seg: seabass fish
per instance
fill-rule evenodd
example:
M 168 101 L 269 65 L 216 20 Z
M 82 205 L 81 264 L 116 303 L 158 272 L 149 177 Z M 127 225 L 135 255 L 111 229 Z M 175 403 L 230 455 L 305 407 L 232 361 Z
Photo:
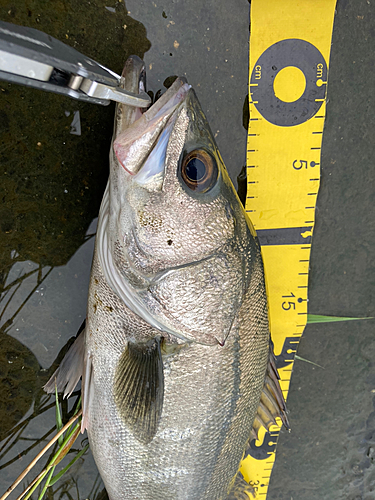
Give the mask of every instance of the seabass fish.
M 284 405 L 270 343 L 263 266 L 256 234 L 234 190 L 207 122 L 193 89 L 182 79 L 178 79 L 146 113 L 124 105 L 117 105 L 113 141 L 110 153 L 110 176 L 101 207 L 92 269 L 85 332 L 79 336 L 45 389 L 53 392 L 56 381 L 58 390 L 70 394 L 82 374 L 83 410 L 83 429 L 87 429 L 91 449 L 111 500 L 207 500 L 241 498 L 251 489 L 237 471 L 247 445 L 262 425 L 269 427 L 278 415 L 287 424 Z M 138 92 L 145 82 L 144 64 L 135 56 L 126 62 L 121 83 L 127 90 Z

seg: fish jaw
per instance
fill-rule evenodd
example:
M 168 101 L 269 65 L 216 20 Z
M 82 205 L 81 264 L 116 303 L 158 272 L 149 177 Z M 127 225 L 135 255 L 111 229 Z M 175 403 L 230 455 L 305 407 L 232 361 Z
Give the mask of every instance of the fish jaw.
M 117 137 L 113 144 L 113 148 L 117 159 L 127 173 L 134 175 L 142 168 L 143 164 L 158 140 L 161 133 L 176 110 L 186 97 L 189 90 L 190 86 L 181 79 L 177 79 L 163 97 L 158 101 L 136 121 L 135 121 Z
M 119 86 L 125 90 L 134 94 L 146 91 L 146 74 L 145 63 L 137 56 L 133 55 L 128 58 L 124 66 L 120 79 Z M 141 117 L 144 109 L 122 103 L 117 103 L 116 107 L 112 140 L 114 141 L 116 137 L 129 127 L 133 123 Z

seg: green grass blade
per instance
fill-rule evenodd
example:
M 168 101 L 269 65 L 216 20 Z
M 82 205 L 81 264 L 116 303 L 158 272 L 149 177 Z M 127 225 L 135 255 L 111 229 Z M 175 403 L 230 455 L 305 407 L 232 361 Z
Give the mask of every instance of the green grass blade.
M 67 471 L 88 449 L 89 448 L 89 444 L 87 444 L 74 458 L 70 463 L 55 476 L 54 476 L 50 482 L 50 486 L 53 486 Z
M 55 385 L 56 414 L 56 425 L 57 431 L 60 431 L 61 430 L 63 426 L 61 414 L 59 404 L 59 400 L 57 390 L 57 386 Z M 61 446 L 63 442 L 63 435 L 61 435 L 58 440 L 59 447 L 60 446 Z
M 36 483 L 34 485 L 28 492 L 24 498 L 22 499 L 24 500 L 28 500 L 33 493 L 39 485 L 43 480 L 47 474 L 48 472 L 48 470 L 45 470 L 45 471 L 40 477 Z
M 42 500 L 48 487 L 50 484 L 55 467 L 52 467 L 50 471 L 46 481 L 40 494 L 38 498 L 38 500 Z
M 82 398 L 82 397 L 81 394 L 78 400 L 77 405 L 73 414 L 74 417 L 80 410 L 81 408 Z M 72 423 L 72 425 L 68 428 L 67 433 L 70 433 L 73 427 L 74 423 Z
M 345 321 L 364 320 L 373 319 L 373 317 L 364 317 L 360 318 L 356 317 L 346 317 L 326 316 L 322 315 L 308 314 L 307 317 L 307 324 L 323 323 L 338 322 Z
M 73 416 L 77 414 L 81 407 L 82 397 L 83 396 L 80 396 L 78 401 L 77 404 L 76 408 L 74 412 Z
M 69 450 L 78 436 L 81 423 L 79 421 L 74 427 L 66 436 L 62 444 L 50 462 L 49 465 L 56 465 L 62 460 Z M 75 434 L 77 435 L 74 437 L 76 438 L 72 439 Z
M 324 367 L 316 363 L 301 357 L 297 355 L 295 355 L 295 359 L 298 360 L 300 360 L 308 363 L 318 367 L 324 369 Z

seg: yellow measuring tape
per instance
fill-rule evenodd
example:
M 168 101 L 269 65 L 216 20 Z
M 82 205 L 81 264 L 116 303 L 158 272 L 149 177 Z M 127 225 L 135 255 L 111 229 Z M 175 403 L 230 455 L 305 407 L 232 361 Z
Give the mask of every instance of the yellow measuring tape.
M 333 24 L 336 0 L 251 0 L 250 69 L 249 95 L 250 111 L 247 153 L 247 189 L 246 210 L 256 229 L 260 242 L 264 261 L 269 310 L 270 326 L 284 398 L 288 392 L 295 352 L 307 321 L 307 296 L 310 250 L 315 217 L 315 208 L 320 179 L 320 160 L 325 113 L 328 71 Z M 241 464 L 241 471 L 247 481 L 254 486 L 256 497 L 265 500 L 274 461 L 279 428 L 273 425 L 268 433 L 262 429 L 257 440 L 252 441 L 249 452 Z

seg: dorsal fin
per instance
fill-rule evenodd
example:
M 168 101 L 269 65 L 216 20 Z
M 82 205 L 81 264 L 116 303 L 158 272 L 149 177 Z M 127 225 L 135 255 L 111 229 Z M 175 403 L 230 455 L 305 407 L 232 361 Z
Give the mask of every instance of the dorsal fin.
M 155 436 L 162 411 L 164 392 L 164 384 L 163 365 L 160 344 L 160 336 L 146 343 L 137 343 L 129 342 L 119 361 L 116 371 L 114 385 L 114 398 L 122 418 L 137 439 L 145 444 L 149 443 Z
M 269 359 L 266 372 L 263 389 L 259 406 L 255 417 L 251 434 L 250 440 L 258 438 L 260 428 L 263 427 L 268 431 L 272 425 L 277 425 L 275 420 L 278 416 L 287 430 L 290 430 L 285 400 L 279 383 L 279 376 L 276 365 L 276 359 L 273 350 L 273 344 L 270 340 L 270 346 Z

